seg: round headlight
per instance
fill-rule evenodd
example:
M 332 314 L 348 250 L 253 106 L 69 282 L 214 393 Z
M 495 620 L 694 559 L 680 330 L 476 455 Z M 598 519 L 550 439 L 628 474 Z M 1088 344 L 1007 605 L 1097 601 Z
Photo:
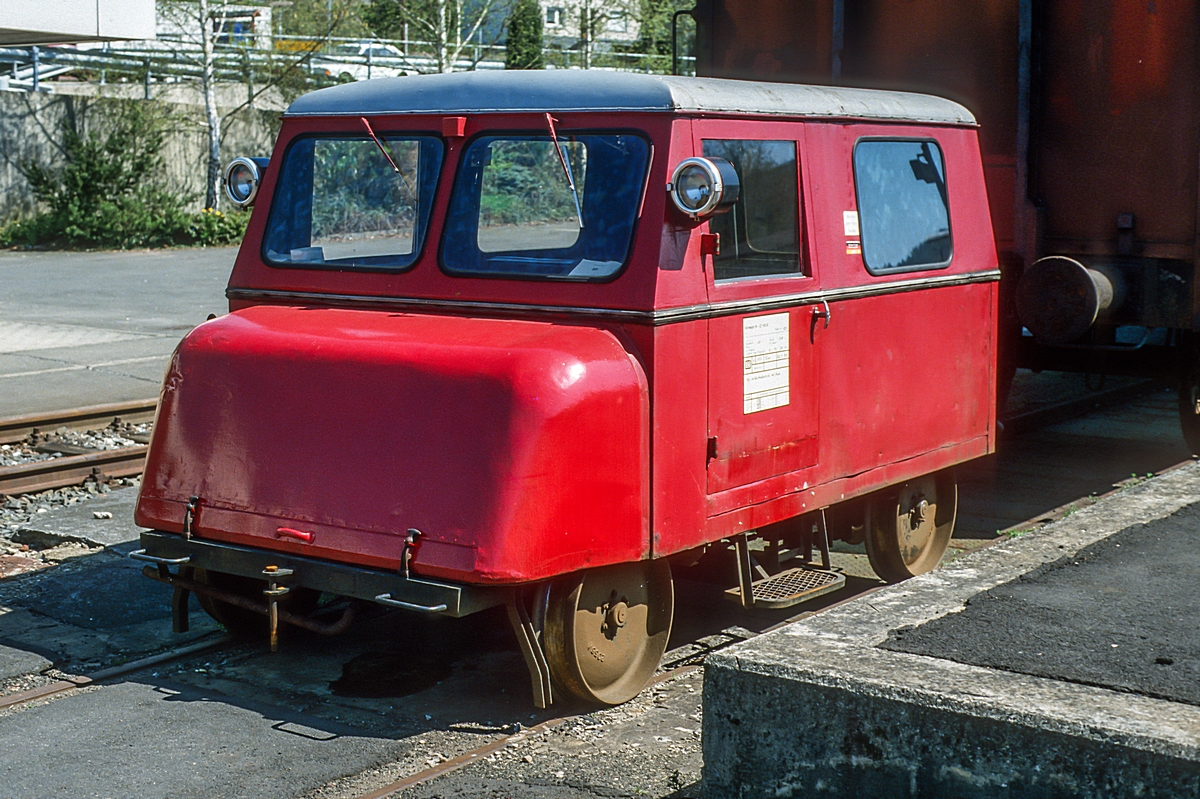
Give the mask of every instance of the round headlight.
M 681 212 L 696 220 L 727 211 L 737 202 L 740 186 L 738 176 L 731 163 L 724 159 L 692 157 L 681 161 L 674 171 L 670 186 L 672 199 Z
M 230 163 L 225 172 L 224 182 L 227 195 L 232 202 L 240 207 L 247 207 L 252 203 L 257 193 L 261 179 L 259 167 L 251 158 L 237 158 Z

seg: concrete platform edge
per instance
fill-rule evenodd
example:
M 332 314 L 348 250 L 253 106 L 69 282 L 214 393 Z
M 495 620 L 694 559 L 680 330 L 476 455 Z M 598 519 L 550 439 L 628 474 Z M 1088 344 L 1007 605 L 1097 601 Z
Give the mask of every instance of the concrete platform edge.
M 705 664 L 703 740 L 706 794 L 710 797 L 850 796 L 863 795 L 987 797 L 1200 796 L 1200 708 L 1114 691 L 877 649 L 890 631 L 961 611 L 969 598 L 1134 525 L 1165 517 L 1200 499 L 1200 465 L 1193 463 L 1115 494 L 1060 521 L 951 564 L 938 571 L 887 589 L 711 656 Z

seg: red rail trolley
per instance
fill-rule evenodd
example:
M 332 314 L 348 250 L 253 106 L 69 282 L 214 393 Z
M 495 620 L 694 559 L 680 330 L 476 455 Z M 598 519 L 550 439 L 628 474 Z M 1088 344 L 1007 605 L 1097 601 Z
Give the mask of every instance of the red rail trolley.
M 290 106 L 271 158 L 235 160 L 225 176 L 231 198 L 255 208 L 227 290 L 231 313 L 199 325 L 180 343 L 167 372 L 137 510 L 147 575 L 176 585 L 176 625 L 185 626 L 187 592 L 196 591 L 208 611 L 233 631 L 276 630 L 280 621 L 328 631 L 348 624 L 311 615 L 319 592 L 451 617 L 506 605 L 541 707 L 560 689 L 597 704 L 625 702 L 644 686 L 665 650 L 673 612 L 672 571 L 712 551 L 728 561 L 730 594 L 745 605 L 786 606 L 845 584 L 827 556 L 831 538 L 864 542 L 877 573 L 895 581 L 937 565 L 952 533 L 958 496 L 952 466 L 994 451 L 997 263 L 974 118 L 956 103 L 916 94 L 597 72 L 483 72 L 373 80 L 313 92 Z

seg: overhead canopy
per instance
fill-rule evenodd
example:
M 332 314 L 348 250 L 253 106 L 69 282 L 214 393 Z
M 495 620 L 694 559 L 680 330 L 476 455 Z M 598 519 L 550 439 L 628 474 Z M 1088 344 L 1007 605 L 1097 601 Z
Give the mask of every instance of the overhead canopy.
M 936 124 L 975 125 L 974 116 L 961 105 L 942 98 L 909 93 L 793 84 L 651 75 L 594 70 L 515 70 L 422 75 L 361 81 L 312 92 L 294 101 L 287 111 L 288 116 L 329 115 L 373 115 L 407 113 L 571 112 L 600 111 L 699 112 L 913 121 Z
M 147 39 L 155 39 L 155 0 L 4 0 L 0 5 L 0 46 L 54 44 L 93 41 Z

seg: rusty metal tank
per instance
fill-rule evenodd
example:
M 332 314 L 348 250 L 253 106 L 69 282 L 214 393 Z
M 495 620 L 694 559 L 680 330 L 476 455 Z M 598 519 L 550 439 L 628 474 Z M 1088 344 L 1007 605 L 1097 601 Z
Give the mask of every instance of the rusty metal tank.
M 1001 355 L 1009 374 L 1016 366 L 1178 378 L 1184 433 L 1194 451 L 1200 451 L 1200 376 L 1197 216 L 1200 163 L 1200 10 L 1197 3 L 1159 0 L 983 0 L 973 3 L 935 0 L 700 0 L 696 9 L 698 74 L 903 89 L 942 95 L 967 105 L 978 119 L 994 228 L 1002 267 L 1001 309 L 1007 327 Z

